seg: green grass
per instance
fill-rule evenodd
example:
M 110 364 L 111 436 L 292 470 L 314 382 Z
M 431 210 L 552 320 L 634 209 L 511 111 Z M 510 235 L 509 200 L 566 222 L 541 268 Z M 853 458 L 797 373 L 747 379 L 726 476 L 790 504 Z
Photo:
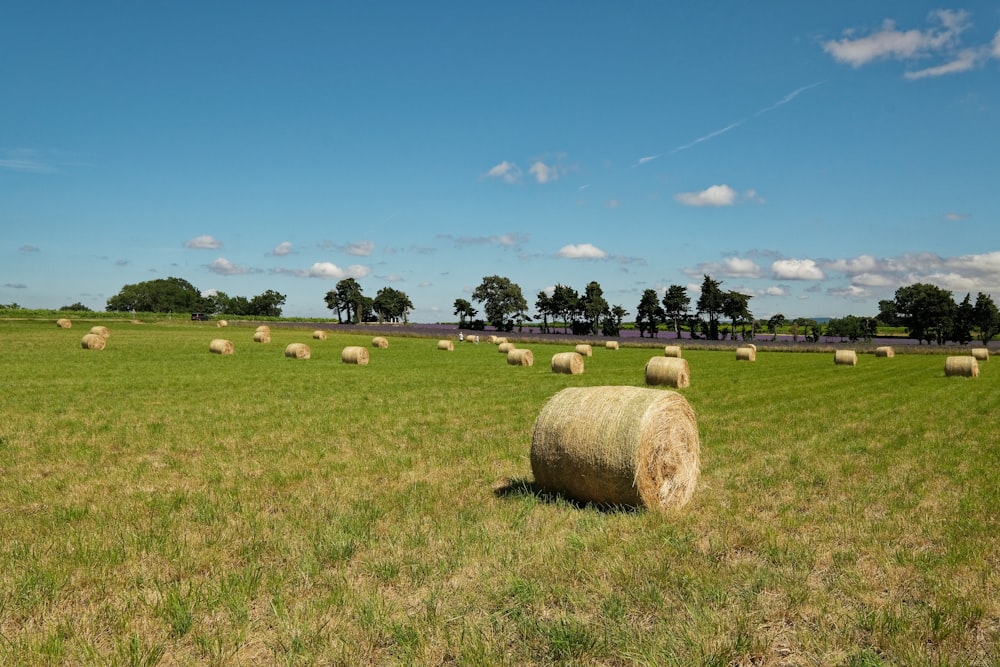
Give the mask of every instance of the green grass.
M 562 346 L 533 343 L 535 367 L 512 367 L 486 342 L 438 352 L 434 339 L 395 337 L 363 367 L 340 363 L 343 346 L 370 344 L 367 333 L 312 341 L 307 330 L 273 329 L 270 345 L 253 344 L 249 325 L 217 330 L 210 322 L 108 323 L 112 333 L 104 352 L 80 350 L 83 324 L 61 331 L 50 322 L 0 321 L 0 664 L 225 665 L 267 664 L 632 665 L 990 665 L 1000 663 L 1000 448 L 996 436 L 1000 373 L 986 361 L 979 379 L 945 378 L 943 355 L 898 353 L 892 360 L 862 354 L 856 367 L 834 366 L 832 353 L 758 352 L 757 362 L 736 362 L 732 351 L 687 350 L 693 385 L 683 391 L 697 413 L 702 442 L 702 474 L 692 502 L 680 512 L 608 511 L 532 494 L 529 455 L 533 422 L 545 401 L 564 386 L 640 385 L 651 348 L 595 349 L 582 376 L 553 375 L 547 362 Z M 288 342 L 309 342 L 312 360 L 287 360 L 281 353 Z M 221 334 L 237 344 L 233 357 L 209 354 L 208 341 Z

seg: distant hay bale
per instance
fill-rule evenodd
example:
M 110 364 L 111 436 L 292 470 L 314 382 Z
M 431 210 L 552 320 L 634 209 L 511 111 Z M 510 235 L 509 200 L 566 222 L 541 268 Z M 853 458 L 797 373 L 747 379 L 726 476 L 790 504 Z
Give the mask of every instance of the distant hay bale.
M 680 346 L 672 345 L 668 345 L 664 347 L 664 357 L 682 358 L 682 350 Z
M 453 341 L 449 339 L 439 340 L 437 344 L 437 349 L 447 351 L 454 351 L 454 345 Z
M 744 346 L 751 348 L 756 352 L 757 350 L 757 346 L 753 343 L 745 343 Z
M 493 335 L 489 335 L 486 340 L 487 340 L 487 343 L 492 344 L 497 344 L 497 336 Z
M 285 357 L 297 359 L 311 359 L 311 350 L 308 345 L 301 343 L 291 343 L 286 346 L 284 353 Z
M 343 363 L 359 365 L 368 365 L 370 359 L 368 349 L 363 346 L 348 346 L 343 349 L 341 357 Z
M 645 369 L 645 380 L 647 385 L 663 385 L 675 388 L 685 388 L 690 386 L 690 373 L 688 361 L 678 357 L 652 357 L 647 363 Z
M 270 334 L 271 331 L 269 326 L 265 325 L 259 325 L 255 330 L 255 332 L 259 332 L 266 333 Z
M 605 349 L 612 350 L 619 350 L 619 345 L 618 341 L 605 341 Z
M 106 339 L 110 337 L 110 331 L 107 327 L 103 326 L 94 326 L 90 329 L 89 333 L 93 334 L 98 335 Z
M 978 361 L 989 361 L 989 350 L 984 347 L 979 347 L 971 349 L 971 356 Z
M 700 442 L 695 414 L 686 400 L 678 392 L 627 386 L 566 388 L 554 395 L 541 409 L 534 426 L 530 456 L 535 483 L 540 489 L 557 492 L 579 501 L 611 506 L 645 507 L 652 510 L 664 511 L 682 508 L 693 495 L 700 471 Z
M 895 355 L 893 347 L 889 346 L 880 346 L 875 349 L 875 356 L 878 358 L 893 358 Z
M 271 341 L 270 333 L 266 331 L 256 331 L 253 336 L 253 341 L 257 343 L 270 343 Z
M 496 336 L 492 336 L 493 340 L 492 342 L 495 344 L 500 345 L 508 342 L 508 341 L 507 337 Z
M 218 320 L 216 323 L 217 327 L 220 328 L 228 327 L 228 321 L 223 319 L 224 320 Z
M 373 337 L 371 344 L 373 348 L 380 349 L 387 349 L 389 346 L 389 342 L 387 338 L 379 336 L 375 336 L 377 337 Z
M 551 370 L 556 373 L 576 375 L 584 373 L 584 361 L 583 356 L 575 352 L 564 352 L 554 354 L 551 361 Z
M 209 348 L 210 352 L 222 355 L 230 355 L 234 353 L 234 345 L 231 340 L 223 339 L 213 339 L 210 343 Z
M 592 351 L 592 346 L 588 344 L 577 344 L 574 351 L 582 356 L 587 357 L 591 357 L 593 352 Z
M 949 377 L 955 376 L 960 377 L 978 377 L 979 373 L 978 360 L 969 354 L 968 356 L 950 356 L 946 358 L 945 371 L 945 375 Z
M 511 349 L 507 355 L 507 362 L 509 365 L 520 366 L 533 366 L 533 354 L 531 350 L 525 349 Z
M 516 349 L 516 346 L 512 343 L 507 342 L 503 342 L 498 345 L 498 352 L 503 353 L 501 354 L 506 354 L 512 350 Z
M 327 340 L 327 335 L 326 331 L 322 330 L 314 330 L 312 333 L 312 338 L 316 340 Z
M 61 318 L 56 320 L 57 327 L 67 329 L 72 327 L 72 321 L 65 318 Z
M 834 361 L 836 365 L 840 365 L 857 366 L 857 353 L 853 350 L 836 350 Z
M 736 349 L 736 361 L 756 361 L 756 348 L 749 346 L 741 346 Z
M 81 345 L 83 349 L 92 350 L 101 350 L 105 349 L 106 342 L 105 338 L 97 334 L 91 333 L 86 333 L 81 340 Z

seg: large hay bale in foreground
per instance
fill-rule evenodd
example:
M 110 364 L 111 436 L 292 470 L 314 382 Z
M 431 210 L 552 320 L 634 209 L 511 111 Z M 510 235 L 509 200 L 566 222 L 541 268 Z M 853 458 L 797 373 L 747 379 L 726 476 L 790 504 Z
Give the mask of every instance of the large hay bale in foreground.
M 63 328 L 67 329 L 72 327 L 72 321 L 68 319 L 64 318 L 60 318 L 56 320 L 56 327 Z
M 520 366 L 533 366 L 533 354 L 531 350 L 525 349 L 511 349 L 507 355 L 507 362 L 509 365 Z
M 448 339 L 438 340 L 437 347 L 438 350 L 450 351 L 454 351 L 454 344 L 452 340 Z
M 605 341 L 605 349 L 612 350 L 619 350 L 619 341 Z
M 834 363 L 837 365 L 857 366 L 857 353 L 853 350 L 836 350 L 835 353 Z
M 690 373 L 688 361 L 678 357 L 652 357 L 647 363 L 645 369 L 645 380 L 647 385 L 663 385 L 678 388 L 685 388 L 690 386 Z
M 346 346 L 342 352 L 342 362 L 347 364 L 364 365 L 368 365 L 370 359 L 368 349 L 363 346 Z
M 984 347 L 979 348 L 973 348 L 970 355 L 978 361 L 989 361 L 989 350 Z
M 256 331 L 253 336 L 253 341 L 257 343 L 270 343 L 271 341 L 270 333 L 266 331 Z
M 512 350 L 516 349 L 516 346 L 512 343 L 506 342 L 498 344 L 498 352 L 505 354 L 509 353 Z
M 592 346 L 588 344 L 577 344 L 574 351 L 582 356 L 587 357 L 592 357 Z
M 379 336 L 375 336 L 377 337 L 373 337 L 371 344 L 373 348 L 380 349 L 387 349 L 389 346 L 389 342 L 387 338 Z
M 564 352 L 554 354 L 551 361 L 551 370 L 556 373 L 577 375 L 584 373 L 584 361 L 583 356 L 575 352 Z
M 223 339 L 213 339 L 210 343 L 209 349 L 212 353 L 224 355 L 230 355 L 234 353 L 234 345 L 231 340 Z
M 327 335 L 326 331 L 322 330 L 314 330 L 312 333 L 312 338 L 316 340 L 327 340 Z
M 880 346 L 875 348 L 875 356 L 878 358 L 893 358 L 895 355 L 893 347 L 889 346 Z
M 979 377 L 978 360 L 970 355 L 968 356 L 950 356 L 946 358 L 945 371 L 945 375 L 949 377 L 953 376 L 964 377 Z
M 308 345 L 301 343 L 291 343 L 286 346 L 284 353 L 285 357 L 297 359 L 311 359 L 311 350 Z
M 668 345 L 664 347 L 664 357 L 682 358 L 682 347 L 675 345 Z
M 98 325 L 99 326 L 94 326 L 90 329 L 89 333 L 93 334 L 98 335 L 106 339 L 110 338 L 110 331 L 107 327 Z
M 627 386 L 564 388 L 544 405 L 535 422 L 530 457 L 536 485 L 541 489 L 558 492 L 580 501 L 615 506 L 642 506 L 656 510 L 676 509 L 686 504 L 694 492 L 700 470 L 700 443 L 695 415 L 687 401 L 678 392 Z
M 81 348 L 89 350 L 101 350 L 105 349 L 106 339 L 98 334 L 88 333 L 81 338 Z
M 756 361 L 756 348 L 748 345 L 745 346 L 741 346 L 736 349 L 736 361 Z

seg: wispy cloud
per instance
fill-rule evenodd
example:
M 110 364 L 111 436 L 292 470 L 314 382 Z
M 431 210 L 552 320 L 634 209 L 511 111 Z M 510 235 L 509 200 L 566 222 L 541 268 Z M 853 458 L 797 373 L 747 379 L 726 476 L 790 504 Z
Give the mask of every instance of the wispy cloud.
M 21 283 L 5 283 L 4 286 L 5 288 L 16 289 L 26 289 L 28 285 Z
M 58 171 L 54 166 L 43 160 L 37 151 L 33 149 L 21 148 L 0 151 L 0 169 L 29 173 L 53 173 Z
M 522 178 L 522 171 L 516 164 L 507 161 L 503 161 L 492 167 L 486 172 L 485 177 L 503 180 L 505 182 L 511 184 L 516 184 L 521 182 Z
M 198 249 L 219 249 L 223 247 L 223 243 L 210 235 L 202 235 L 188 240 L 183 243 L 183 246 L 187 248 Z
M 570 244 L 562 247 L 557 253 L 559 257 L 569 259 L 604 259 L 608 257 L 608 253 L 600 248 L 589 243 L 583 243 L 581 244 Z
M 521 246 L 531 240 L 529 235 L 514 233 L 506 233 L 504 234 L 472 237 L 468 236 L 455 236 L 451 234 L 439 234 L 437 238 L 449 240 L 459 246 L 480 245 L 494 245 L 506 248 L 516 248 Z
M 276 246 L 272 251 L 271 255 L 278 256 L 286 256 L 292 254 L 293 250 L 293 246 L 291 242 L 285 241 Z
M 803 86 L 793 91 L 774 103 L 758 111 L 754 115 L 754 117 L 758 117 L 779 108 L 792 101 L 802 93 L 816 87 L 823 85 L 826 81 L 824 80 Z
M 368 276 L 371 272 L 370 267 L 359 265 L 353 265 L 343 268 L 331 262 L 318 262 L 311 265 L 308 269 L 302 270 L 286 269 L 282 268 L 273 270 L 272 273 L 291 275 L 298 277 L 313 278 L 328 280 L 340 280 L 346 278 L 360 279 Z
M 19 247 L 18 251 L 22 253 L 35 253 L 40 252 L 40 248 L 33 245 L 26 244 Z
M 262 270 L 258 269 L 238 266 L 226 258 L 220 257 L 211 262 L 207 267 L 210 272 L 222 275 L 240 275 L 252 273 L 258 273 Z
M 740 120 L 720 129 L 716 130 L 685 144 L 672 149 L 668 154 L 674 154 L 688 149 L 694 146 L 724 134 L 744 124 L 746 120 Z

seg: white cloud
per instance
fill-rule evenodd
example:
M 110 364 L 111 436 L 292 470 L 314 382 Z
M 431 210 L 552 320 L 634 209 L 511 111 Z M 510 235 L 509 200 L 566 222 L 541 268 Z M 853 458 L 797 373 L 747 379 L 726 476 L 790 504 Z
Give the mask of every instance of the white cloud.
M 895 285 L 896 281 L 886 275 L 877 273 L 860 273 L 852 277 L 851 282 L 856 285 L 866 287 L 889 287 Z
M 772 263 L 771 269 L 776 279 L 799 280 L 823 280 L 826 276 L 815 261 L 810 259 L 782 259 Z
M 529 169 L 529 173 L 531 173 L 539 184 L 544 184 L 558 179 L 559 175 L 559 170 L 554 166 L 550 166 L 540 161 L 536 161 Z
M 909 71 L 904 73 L 904 77 L 908 80 L 916 80 L 924 78 L 940 76 L 968 71 L 974 68 L 982 59 L 983 51 L 971 49 L 966 49 L 959 53 L 955 59 L 949 62 L 944 64 L 915 71 Z
M 788 291 L 787 287 L 783 286 L 769 286 L 765 291 L 766 296 L 788 296 Z
M 292 253 L 292 246 L 291 242 L 285 241 L 276 246 L 272 251 L 272 254 L 276 256 L 284 256 L 288 255 Z
M 492 178 L 498 178 L 510 184 L 515 184 L 521 181 L 522 174 L 521 169 L 515 164 L 507 161 L 503 161 L 493 167 L 487 172 L 486 176 Z
M 728 257 L 723 260 L 722 264 L 723 272 L 730 277 L 749 277 L 754 278 L 760 276 L 760 268 L 753 260 L 744 258 L 732 257 Z
M 992 41 L 992 56 L 995 58 L 1000 58 L 1000 30 L 998 30 L 994 37 Z
M 219 249 L 223 246 L 222 242 L 209 235 L 204 235 L 195 237 L 184 242 L 183 247 L 197 249 Z
M 680 193 L 675 195 L 674 199 L 683 205 L 699 207 L 713 207 L 730 206 L 734 204 L 737 197 L 737 192 L 727 185 L 723 184 L 721 185 L 714 185 L 700 192 L 694 192 Z
M 870 292 L 862 287 L 853 284 L 848 286 L 828 289 L 827 294 L 834 296 L 859 300 L 864 300 L 868 299 L 872 296 Z
M 355 256 L 370 256 L 374 249 L 375 245 L 374 241 L 369 240 L 360 242 L 348 244 L 345 248 L 347 254 Z
M 558 253 L 559 257 L 571 259 L 603 259 L 607 257 L 607 253 L 594 245 L 587 243 L 582 244 L 573 244 L 567 245 L 561 248 Z
M 839 62 L 848 64 L 856 68 L 877 60 L 888 58 L 907 60 L 922 57 L 951 47 L 956 44 L 959 37 L 970 25 L 967 11 L 937 10 L 929 14 L 928 20 L 940 25 L 923 31 L 914 29 L 905 31 L 897 30 L 894 21 L 887 19 L 883 22 L 881 30 L 860 38 L 852 39 L 853 32 L 842 39 L 826 41 L 822 49 Z
M 309 277 L 324 279 L 334 279 L 338 280 L 350 277 L 357 279 L 366 277 L 370 272 L 370 268 L 360 265 L 352 265 L 346 268 L 342 268 L 330 262 L 318 262 L 313 264 L 305 274 Z
M 208 268 L 211 272 L 222 275 L 239 275 L 256 272 L 256 270 L 239 266 L 225 258 L 219 257 L 209 264 Z
M 849 275 L 864 273 L 875 271 L 879 267 L 879 263 L 877 259 L 870 255 L 861 255 L 852 259 L 838 259 L 833 261 L 825 262 L 823 267 L 828 270 L 840 272 Z

